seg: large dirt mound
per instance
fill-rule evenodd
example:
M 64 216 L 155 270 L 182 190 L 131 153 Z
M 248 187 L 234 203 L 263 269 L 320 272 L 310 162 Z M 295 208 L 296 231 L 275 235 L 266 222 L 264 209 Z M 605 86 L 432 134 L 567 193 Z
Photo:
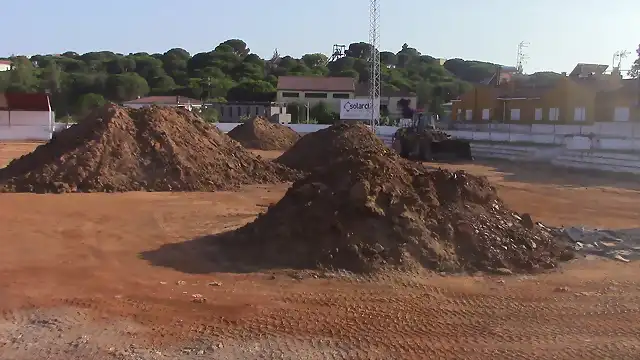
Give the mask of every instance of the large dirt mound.
M 372 154 L 383 155 L 393 153 L 373 132 L 369 127 L 360 123 L 341 123 L 306 135 L 275 161 L 291 168 L 307 172 L 330 165 L 338 159 L 349 154 Z
M 364 153 L 357 156 L 344 156 L 329 167 L 317 169 L 304 179 L 297 181 L 281 200 L 253 222 L 235 231 L 216 238 L 226 259 L 263 268 L 317 269 L 321 268 L 342 269 L 364 273 L 386 268 L 415 270 L 423 268 L 447 272 L 470 271 L 493 271 L 507 269 L 518 272 L 556 267 L 556 259 L 570 258 L 571 253 L 564 247 L 559 245 L 546 229 L 521 219 L 504 205 L 487 179 L 462 172 L 429 169 L 419 164 L 410 163 L 393 155 L 383 156 L 372 153 Z
M 74 192 L 151 191 L 206 191 L 230 189 L 243 184 L 270 183 L 294 180 L 298 177 L 296 173 L 282 166 L 261 160 L 219 131 L 188 111 L 181 109 L 152 107 L 143 109 L 130 109 L 108 105 L 93 113 L 79 123 L 61 132 L 47 144 L 40 146 L 33 152 L 11 162 L 6 168 L 0 169 L 0 186 L 4 191 L 27 192 Z
M 263 150 L 287 150 L 292 146 L 300 139 L 300 135 L 289 127 L 277 123 L 273 123 L 262 117 L 254 117 L 254 118 L 232 129 L 228 134 L 232 138 L 242 144 L 245 148 Z

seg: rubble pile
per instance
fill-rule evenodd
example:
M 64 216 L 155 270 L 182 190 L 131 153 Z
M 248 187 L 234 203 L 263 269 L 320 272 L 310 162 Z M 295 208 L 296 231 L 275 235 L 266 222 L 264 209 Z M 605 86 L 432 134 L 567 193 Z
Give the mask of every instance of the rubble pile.
M 331 164 L 346 154 L 356 155 L 361 154 L 374 154 L 382 157 L 394 152 L 376 137 L 368 126 L 360 123 L 342 123 L 305 135 L 291 148 L 275 160 L 277 162 L 291 168 L 308 172 L 320 167 L 324 167 Z
M 232 129 L 228 134 L 228 136 L 241 143 L 245 148 L 261 150 L 287 150 L 297 142 L 300 137 L 298 133 L 286 126 L 277 123 L 273 123 L 263 117 L 254 117 L 254 118 Z
M 163 191 L 209 191 L 229 189 L 245 184 L 287 182 L 300 177 L 298 173 L 282 166 L 261 160 L 217 129 L 185 109 L 152 107 L 141 109 L 129 109 L 110 104 L 98 109 L 77 124 L 61 132 L 48 143 L 38 147 L 35 151 L 13 161 L 6 167 L 0 170 L 0 190 L 7 192 L 26 192 L 49 193 L 78 192 Z
M 384 144 L 368 130 L 354 125 L 331 127 L 318 137 L 330 145 L 317 150 L 330 149 L 324 158 L 337 156 L 325 167 L 312 151 L 308 159 L 315 162 L 315 168 L 306 178 L 296 181 L 281 200 L 253 222 L 235 231 L 217 236 L 214 241 L 218 244 L 225 259 L 260 268 L 340 269 L 361 273 L 368 273 L 387 268 L 414 270 L 424 268 L 443 272 L 478 271 L 526 272 L 554 268 L 558 259 L 569 259 L 572 255 L 568 248 L 559 244 L 547 229 L 536 225 L 506 208 L 486 178 L 468 174 L 428 168 L 399 158 L 395 153 L 383 151 Z M 360 133 L 360 138 L 349 140 L 341 131 Z M 304 137 L 292 150 L 308 146 Z M 335 148 L 341 148 L 342 155 L 332 153 Z M 318 141 L 310 133 L 309 144 Z

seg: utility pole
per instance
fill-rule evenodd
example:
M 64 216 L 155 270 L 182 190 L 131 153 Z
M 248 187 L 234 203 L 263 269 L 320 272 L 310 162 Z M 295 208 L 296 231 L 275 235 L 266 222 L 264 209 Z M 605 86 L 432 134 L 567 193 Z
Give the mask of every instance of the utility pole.
M 369 38 L 370 52 L 369 65 L 370 69 L 369 90 L 369 98 L 371 109 L 371 114 L 370 123 L 371 129 L 375 132 L 376 127 L 379 123 L 380 119 L 380 114 L 381 80 L 379 33 L 380 8 L 380 4 L 379 0 L 370 0 L 370 21 Z

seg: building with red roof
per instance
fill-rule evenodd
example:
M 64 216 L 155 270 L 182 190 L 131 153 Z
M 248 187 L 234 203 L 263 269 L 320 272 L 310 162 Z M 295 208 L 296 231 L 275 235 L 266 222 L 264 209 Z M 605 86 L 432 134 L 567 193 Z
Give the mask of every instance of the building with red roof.
M 49 95 L 45 93 L 0 93 L 0 141 L 5 140 L 21 141 L 30 140 L 37 140 L 46 141 L 51 139 L 54 125 L 54 115 L 50 103 Z

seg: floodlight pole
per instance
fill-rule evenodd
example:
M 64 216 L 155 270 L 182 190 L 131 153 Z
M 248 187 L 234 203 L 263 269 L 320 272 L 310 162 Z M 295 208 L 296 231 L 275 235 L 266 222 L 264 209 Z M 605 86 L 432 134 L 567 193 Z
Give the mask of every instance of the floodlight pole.
M 370 49 L 369 66 L 370 70 L 369 89 L 369 98 L 371 109 L 371 114 L 370 123 L 371 129 L 375 132 L 377 124 L 379 126 L 380 116 L 380 111 L 379 111 L 381 92 L 381 71 L 380 62 L 379 39 L 379 31 L 380 9 L 379 0 L 370 0 L 370 22 L 369 41 Z

